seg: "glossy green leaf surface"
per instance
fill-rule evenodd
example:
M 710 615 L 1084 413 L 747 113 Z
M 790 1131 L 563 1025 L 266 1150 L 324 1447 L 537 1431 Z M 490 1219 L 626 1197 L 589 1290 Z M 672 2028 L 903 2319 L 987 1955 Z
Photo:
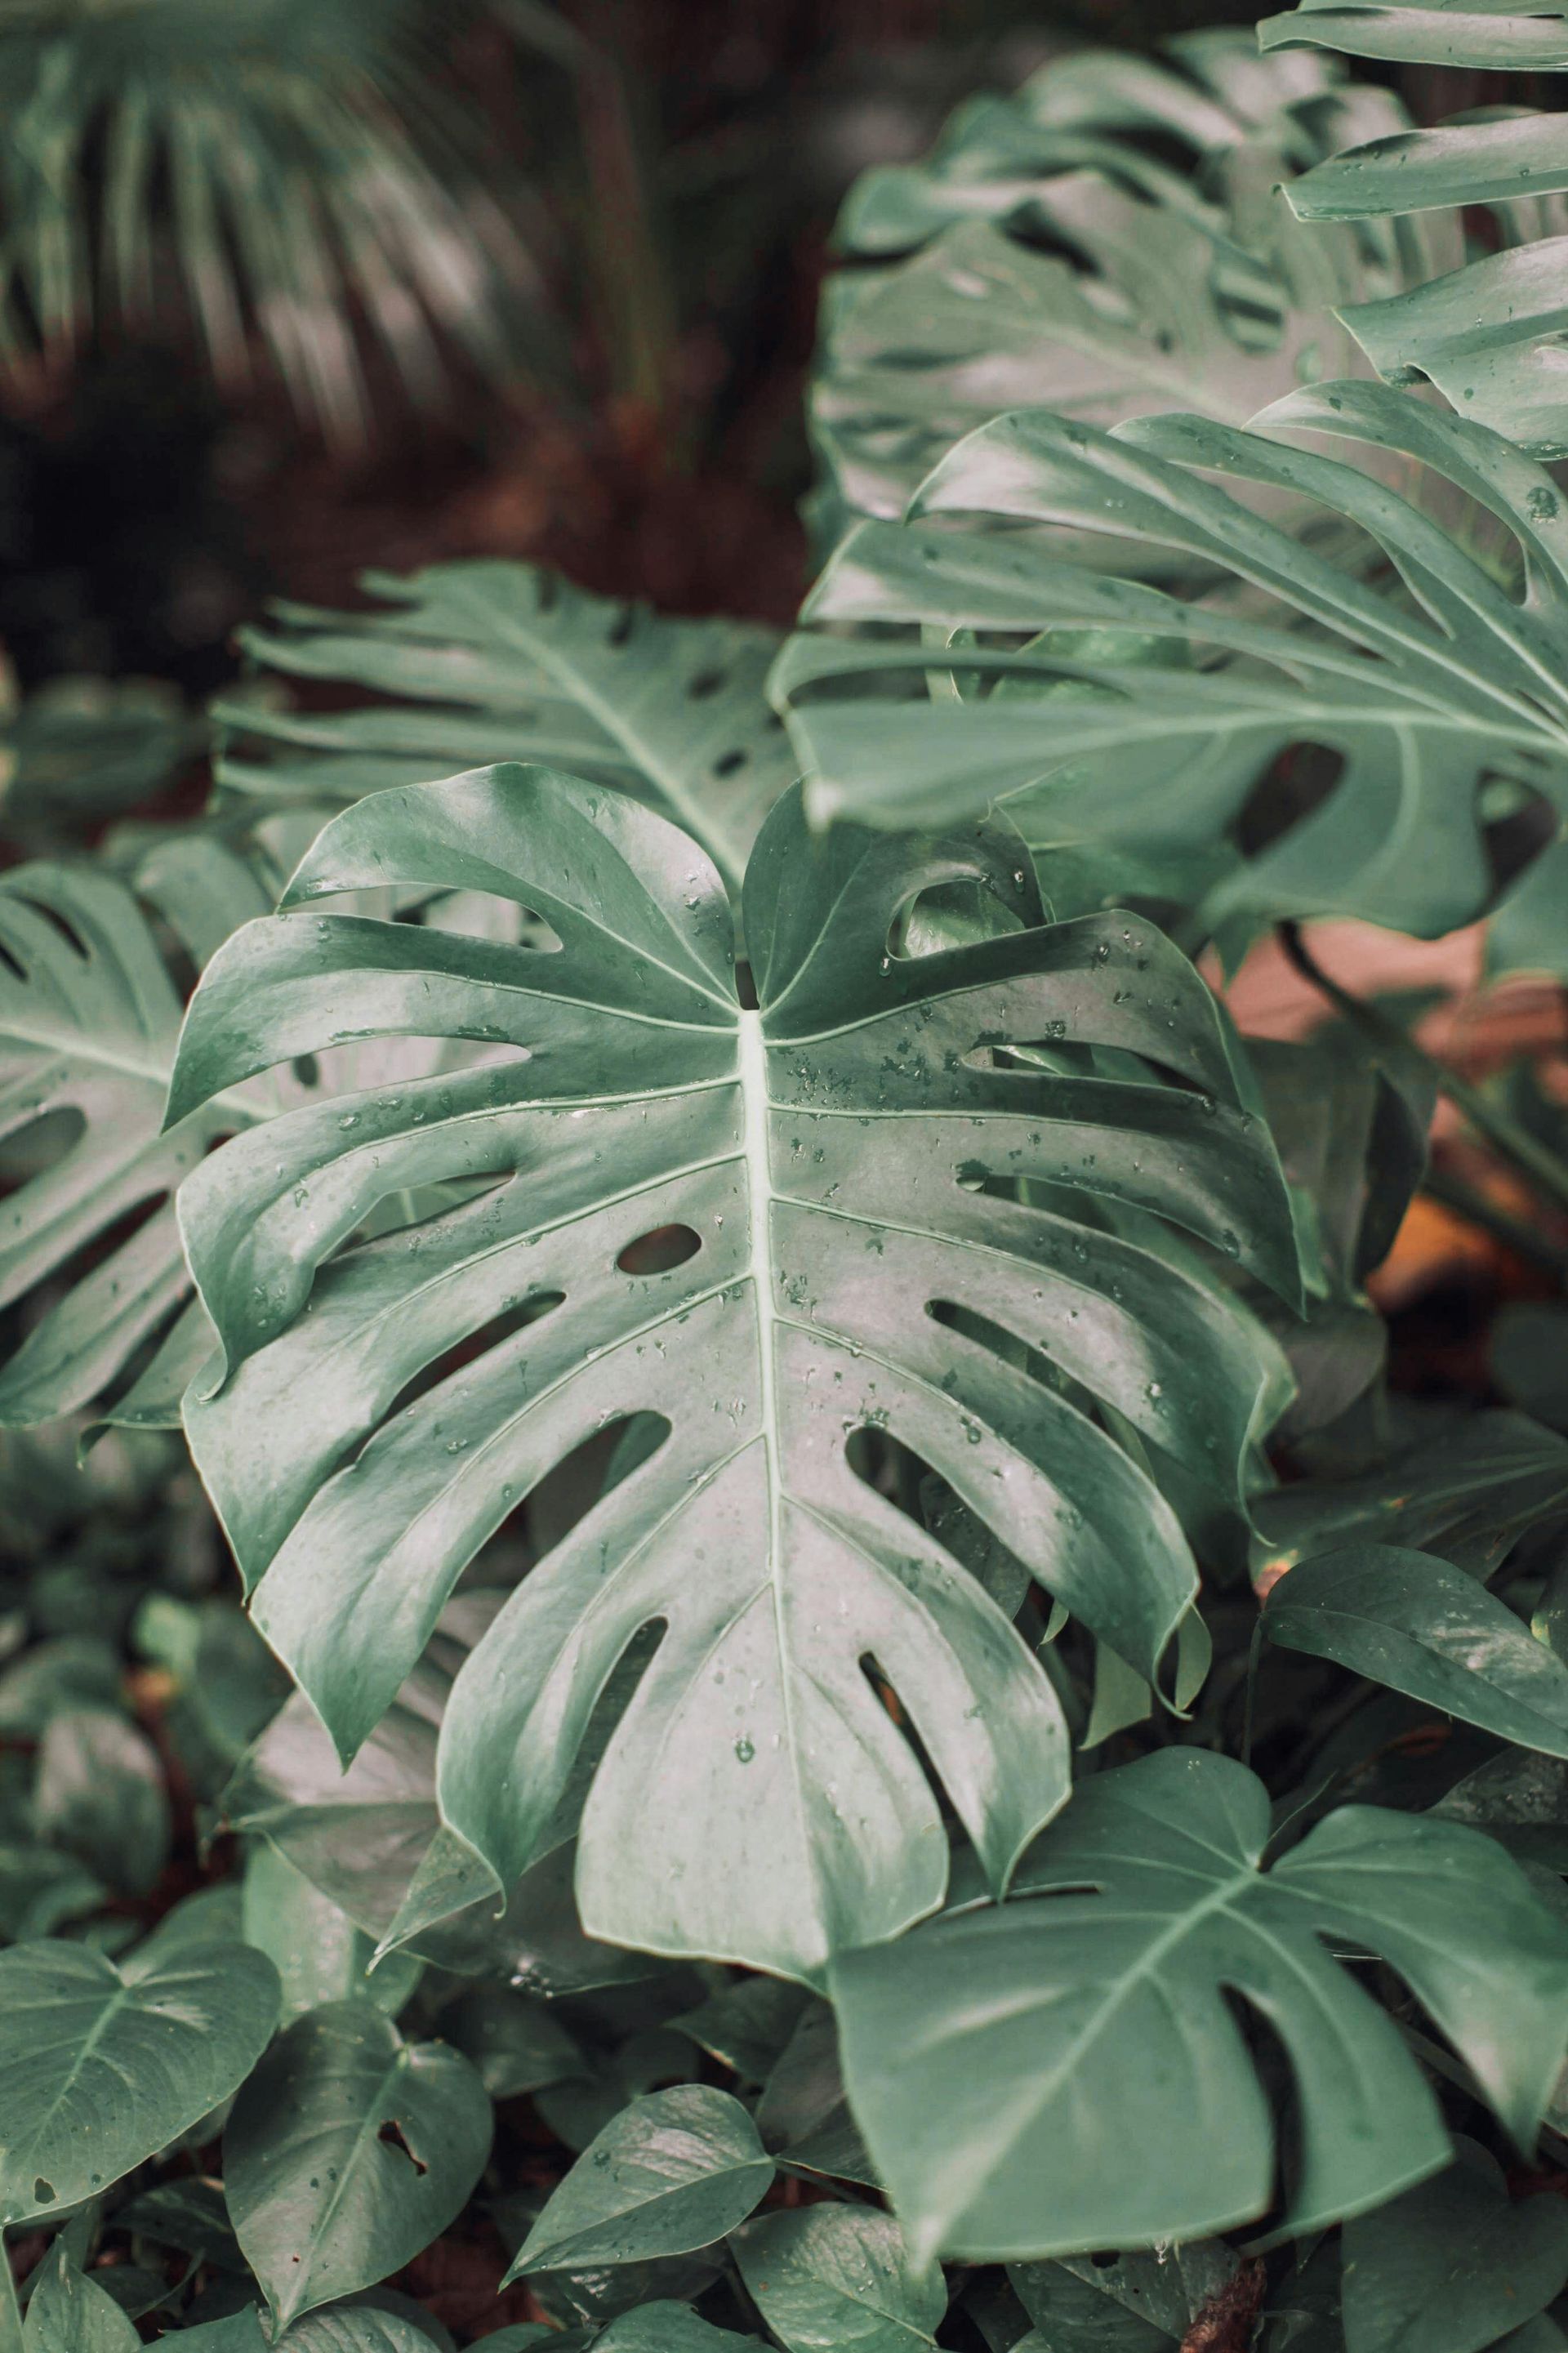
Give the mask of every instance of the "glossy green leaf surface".
M 637 2262 L 709 2246 L 744 2221 L 773 2182 L 774 2168 L 749 2114 L 733 2096 L 710 2086 L 691 2084 L 635 2100 L 590 2144 L 547 2202 L 511 2266 L 509 2278 L 536 2271 Z
M 22 2353 L 137 2353 L 142 2341 L 135 2328 L 102 2288 L 71 2266 L 58 2241 L 56 2249 L 44 2259 L 41 2276 L 32 2294 L 22 2334 Z
M 463 1036 L 499 1050 L 463 1074 L 344 1095 L 213 1155 L 180 1201 L 190 1261 L 228 1357 L 227 1386 L 188 1403 L 188 1435 L 250 1585 L 256 1619 L 350 1757 L 393 1701 L 463 1566 L 545 1472 L 598 1429 L 645 1413 L 651 1447 L 509 1599 L 461 1672 L 440 1738 L 441 1814 L 506 1891 L 531 1862 L 616 1663 L 651 1622 L 666 1632 L 599 1765 L 584 1813 L 576 1885 L 589 1932 L 652 1950 L 726 1956 L 807 1975 L 837 1947 L 891 1933 L 942 1900 L 947 1845 L 929 1785 L 859 1666 L 868 1653 L 899 1694 L 994 1883 L 1066 1793 L 1065 1738 L 1051 1686 L 978 1579 L 849 1468 L 851 1433 L 887 1431 L 920 1455 L 1060 1601 L 1151 1675 L 1194 1588 L 1186 1539 L 1153 1478 L 1068 1398 L 1014 1362 L 1020 1343 L 1226 1497 L 1279 1388 L 1277 1359 L 1218 1283 L 1090 1223 L 1089 1204 L 1171 1219 L 1291 1293 L 1296 1271 L 1279 1164 L 1238 1091 L 1207 992 L 1157 932 L 1115 915 L 1044 929 L 1016 836 L 984 826 L 909 844 L 843 828 L 819 847 L 792 797 L 771 819 L 747 872 L 744 923 L 762 1011 L 740 1009 L 724 890 L 697 846 L 636 803 L 545 772 L 508 767 L 371 798 L 332 822 L 290 888 L 288 913 L 243 933 L 213 966 L 184 1033 L 174 1116 L 246 1073 L 353 1035 Z M 557 952 L 309 911 L 372 881 L 487 892 L 546 920 Z M 919 957 L 891 953 L 891 929 L 922 889 L 979 884 L 1029 929 Z M 344 1250 L 366 1215 L 400 1184 L 485 1176 L 489 1186 L 450 1211 Z M 503 1315 L 515 1326 L 410 1403 L 407 1384 Z M 678 1268 L 637 1273 L 637 1248 L 674 1227 L 686 1237 Z M 1032 1176 L 1066 1190 L 1059 1211 L 1005 1197 Z
M 1507 0 L 1367 0 L 1367 5 L 1346 6 L 1334 0 L 1302 0 L 1294 12 L 1264 18 L 1258 30 L 1265 51 L 1297 43 L 1335 49 L 1353 56 L 1501 70 L 1551 69 L 1568 66 L 1568 19 L 1554 0 L 1516 8 Z
M 1443 206 L 1453 210 L 1492 203 L 1505 251 L 1487 249 L 1465 267 L 1422 272 L 1426 283 L 1341 306 L 1340 315 L 1382 376 L 1394 384 L 1427 378 L 1461 411 L 1548 458 L 1568 450 L 1568 413 L 1557 364 L 1564 315 L 1561 289 L 1567 238 L 1534 234 L 1543 226 L 1564 227 L 1560 205 L 1542 217 L 1528 198 L 1551 200 L 1568 186 L 1568 157 L 1560 114 L 1508 120 L 1464 120 L 1431 130 L 1377 138 L 1318 164 L 1287 192 L 1299 216 L 1314 220 L 1359 220 Z M 1556 6 L 1475 5 L 1458 0 L 1398 0 L 1346 8 L 1327 0 L 1304 0 L 1292 14 L 1269 16 L 1258 27 L 1266 55 L 1301 43 L 1363 57 L 1493 72 L 1550 71 L 1568 64 L 1568 23 Z
M 47 1940 L 0 1952 L 0 2110 L 8 2120 L 0 2151 L 0 2220 L 16 2222 L 79 2203 L 200 2120 L 236 2089 L 265 2049 L 278 2012 L 278 1983 L 269 1963 L 242 1945 L 209 1944 L 190 1947 L 131 1976 L 82 1946 Z
M 1236 2276 L 1237 2256 L 1223 2241 L 1200 2240 L 1154 2251 L 1133 2251 L 1110 2262 L 1079 2256 L 1058 2262 L 1010 2265 L 1007 2278 L 1045 2344 L 1081 2342 L 1109 2353 L 1163 2353 L 1167 2345 L 1184 2346 L 1203 2313 Z
M 1483 910 L 1492 891 L 1477 798 L 1484 776 L 1504 774 L 1561 814 L 1568 803 L 1568 521 L 1551 475 L 1501 437 L 1379 385 L 1344 382 L 1289 395 L 1242 432 L 1194 417 L 1133 419 L 1110 435 L 1033 410 L 1002 419 L 963 441 L 925 483 L 909 526 L 864 525 L 839 551 L 805 609 L 808 621 L 900 623 L 901 638 L 794 639 L 773 685 L 805 758 L 813 809 L 889 826 L 925 823 L 1000 802 L 1040 851 L 1047 893 L 1055 843 L 1187 857 L 1231 839 L 1230 868 L 1204 898 L 1205 919 L 1342 913 L 1432 936 Z M 1066 563 L 1042 533 L 995 530 L 1001 522 L 1100 535 L 1198 566 L 1210 585 L 1200 601 Z M 1249 511 L 1231 487 L 1291 490 L 1363 531 L 1389 559 L 1382 584 Z M 1271 762 L 1308 751 L 1326 766 L 1327 793 L 1262 849 L 1243 857 L 1230 829 Z M 1496 555 L 1471 554 L 1409 498 L 1361 469 L 1364 458 L 1464 493 L 1500 533 Z M 1303 431 L 1349 444 L 1350 462 L 1290 446 Z M 932 671 L 932 652 L 962 645 L 962 671 Z M 1524 571 L 1521 597 L 1501 586 L 1498 571 Z
M 492 2126 L 490 2102 L 470 2063 L 442 2043 L 412 2044 L 366 2000 L 332 2003 L 294 2022 L 245 2085 L 224 2136 L 225 2187 L 237 2237 L 264 2288 L 279 2327 L 396 2271 L 445 2230 L 468 2200 L 489 2153 Z
M 192 2353 L 430 2353 L 433 2337 L 413 2322 L 397 2315 L 352 2306 L 315 2311 L 277 2335 L 268 2337 L 258 2308 L 184 2330 L 176 2340 Z
M 785 2353 L 916 2353 L 931 2344 L 946 2306 L 946 2289 L 940 2271 L 912 2263 L 893 2218 L 868 2209 L 820 2205 L 757 2218 L 734 2234 L 731 2243 L 745 2285 Z
M 1313 1653 L 1468 1721 L 1525 1747 L 1568 1757 L 1568 1667 L 1474 1577 L 1439 1558 L 1393 1546 L 1364 1545 L 1307 1559 L 1271 1588 L 1263 1620 L 1273 1641 Z
M 606 2353 L 738 2353 L 738 2348 L 756 2345 L 757 2339 L 712 2327 L 686 2305 L 658 2300 L 621 2316 L 594 2342 Z
M 778 642 L 770 630 L 729 620 L 681 620 L 588 592 L 542 569 L 517 564 L 469 562 L 433 566 L 408 578 L 373 573 L 363 583 L 384 609 L 348 616 L 283 607 L 273 628 L 245 633 L 246 652 L 281 676 L 358 686 L 397 701 L 340 712 L 279 711 L 249 700 L 218 706 L 230 734 L 216 767 L 220 786 L 247 795 L 331 805 L 403 782 L 418 783 L 496 761 L 531 760 L 634 793 L 698 837 L 731 887 L 738 887 L 755 834 L 773 802 L 797 776 L 796 761 L 767 707 L 763 684 Z
M 1510 2200 L 1501 2167 L 1474 2142 L 1461 2142 L 1453 2167 L 1375 2211 L 1348 2223 L 1343 2238 L 1343 2319 L 1347 2353 L 1477 2353 L 1540 2312 L 1568 2283 L 1568 2213 L 1558 2200 L 1539 2196 Z
M 1500 1847 L 1453 1824 L 1359 1807 L 1332 1813 L 1265 1874 L 1258 1867 L 1271 1826 L 1265 1788 L 1235 1761 L 1173 1747 L 1091 1779 L 1023 1862 L 1012 1901 L 927 1924 L 898 1944 L 844 1957 L 832 1971 L 850 2097 L 915 2248 L 991 2259 L 1196 2237 L 1257 2217 L 1270 2202 L 1275 2157 L 1270 2111 L 1221 1989 L 1260 2010 L 1289 2057 L 1300 2109 L 1287 2228 L 1300 2233 L 1373 2205 L 1443 2166 L 1449 2146 L 1433 2095 L 1389 2019 L 1321 1947 L 1324 1935 L 1380 1952 L 1466 2059 L 1521 2146 L 1531 2145 L 1565 2042 L 1568 1928 Z M 1124 2163 L 1130 2133 L 1144 2154 L 1136 2168 Z M 1201 2168 L 1188 2161 L 1195 2133 L 1207 2154 Z

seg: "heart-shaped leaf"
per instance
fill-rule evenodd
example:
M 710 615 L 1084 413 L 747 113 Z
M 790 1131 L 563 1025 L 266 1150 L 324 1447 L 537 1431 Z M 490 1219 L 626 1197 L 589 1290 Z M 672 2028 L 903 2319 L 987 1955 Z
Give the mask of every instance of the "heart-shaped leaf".
M 363 2000 L 332 2004 L 295 2021 L 245 2087 L 224 2136 L 225 2182 L 234 2229 L 281 2328 L 313 2307 L 375 2283 L 411 2260 L 449 2225 L 470 2194 L 488 2157 L 492 2129 L 491 2104 L 469 2062 L 442 2044 L 408 2045 L 381 2011 Z
M 366 800 L 331 825 L 290 888 L 289 913 L 251 927 L 210 968 L 184 1035 L 174 1114 L 246 1072 L 355 1034 L 434 1032 L 486 1040 L 505 1058 L 284 1117 L 210 1157 L 182 1194 L 183 1230 L 231 1368 L 226 1388 L 188 1408 L 191 1440 L 255 1592 L 256 1617 L 350 1756 L 393 1700 L 466 1561 L 553 1465 L 612 1420 L 646 1417 L 608 1494 L 518 1588 L 463 1671 L 441 1735 L 441 1811 L 505 1891 L 531 1862 L 614 1669 L 653 1623 L 665 1632 L 599 1767 L 584 1812 L 577 1888 L 589 1931 L 652 1951 L 729 1955 L 806 1976 L 837 1947 L 890 1934 L 942 1900 L 948 1845 L 929 1781 L 864 1670 L 868 1657 L 896 1691 L 995 1884 L 1067 1791 L 1066 1737 L 1052 1686 L 977 1578 L 851 1467 L 856 1431 L 909 1447 L 1107 1644 L 1151 1676 L 1195 1588 L 1190 1550 L 1154 1474 L 1167 1456 L 1233 1502 L 1254 1435 L 1278 1396 L 1278 1359 L 1214 1274 L 1106 1229 L 1167 1218 L 1290 1290 L 1297 1280 L 1282 1178 L 1262 1126 L 1242 1103 L 1208 992 L 1157 932 L 1119 914 L 1047 929 L 1016 836 L 984 827 L 916 844 L 847 828 L 816 843 L 795 795 L 777 806 L 747 871 L 744 923 L 762 1010 L 740 1005 L 726 894 L 697 847 L 638 805 L 547 772 L 508 767 Z M 558 952 L 305 910 L 367 879 L 486 892 L 549 923 Z M 893 953 L 901 919 L 923 891 L 984 889 L 1024 930 L 919 956 Z M 409 1183 L 484 1176 L 489 1185 L 441 1217 L 356 1244 L 365 1215 Z M 637 1251 L 675 1228 L 682 1262 L 642 1273 Z M 1148 1470 L 1096 1418 L 1100 1406 L 1147 1445 Z M 459 1361 L 421 1396 L 408 1390 L 453 1350 Z
M 191 2127 L 232 2094 L 265 2050 L 278 2015 L 279 1986 L 271 1964 L 244 1945 L 205 1943 L 182 1948 L 132 1976 L 81 1945 L 49 1941 L 16 1946 L 0 1957 L 0 2223 L 24 2221 L 79 2203 Z
M 786 2353 L 921 2353 L 931 2347 L 948 2299 L 941 2270 L 912 2264 L 897 2224 L 889 2216 L 866 2209 L 821 2204 L 759 2218 L 734 2233 L 731 2243 L 746 2288 Z
M 1568 2279 L 1568 2209 L 1554 2196 L 1510 2199 L 1501 2168 L 1474 2142 L 1460 2142 L 1457 2162 L 1440 2175 L 1346 2226 L 1343 2240 L 1343 2322 L 1347 2353 L 1474 2353 L 1529 2320 L 1558 2295 Z
M 1090 1780 L 1020 1865 L 1015 1899 L 927 1924 L 899 1943 L 843 1957 L 832 1973 L 851 2103 L 918 2253 L 944 2248 L 986 2260 L 1191 2239 L 1263 2213 L 1274 2191 L 1275 2149 L 1269 2109 L 1225 1995 L 1260 2010 L 1289 2055 L 1298 2098 L 1289 2228 L 1300 2233 L 1382 2200 L 1447 2163 L 1450 2147 L 1433 2094 L 1391 2020 L 1322 1949 L 1321 1936 L 1373 1947 L 1399 1972 L 1461 2054 L 1521 2147 L 1531 2147 L 1568 2041 L 1568 1925 L 1499 1845 L 1453 1823 L 1352 1806 L 1329 1816 L 1265 1875 L 1258 1865 L 1271 1830 L 1268 1792 L 1241 1765 L 1205 1751 L 1169 1748 Z
M 550 2198 L 507 2274 L 509 2280 L 531 2272 L 622 2263 L 692 2252 L 722 2238 L 752 2211 L 773 2181 L 774 2169 L 748 2112 L 730 2094 L 693 2084 L 658 2092 L 633 2101 L 595 2137 Z
M 1474 1577 L 1437 1557 L 1391 1546 L 1365 1545 L 1314 1557 L 1297 1566 L 1272 1586 L 1263 1621 L 1274 1641 L 1330 1660 L 1526 1747 L 1568 1758 L 1568 1667 Z
M 59 2242 L 46 2260 L 30 2300 L 22 2337 L 21 2353 L 140 2353 L 141 2339 L 135 2327 L 102 2288 L 72 2267 Z

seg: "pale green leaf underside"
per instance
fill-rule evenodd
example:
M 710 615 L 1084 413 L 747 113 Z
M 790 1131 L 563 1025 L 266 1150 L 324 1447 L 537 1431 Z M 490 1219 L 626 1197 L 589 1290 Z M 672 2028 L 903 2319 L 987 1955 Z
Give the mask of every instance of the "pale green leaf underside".
M 506 1888 L 530 1863 L 605 1683 L 641 1628 L 664 1633 L 595 1776 L 584 1815 L 577 1887 L 589 1932 L 651 1950 L 713 1952 L 808 1975 L 835 1947 L 891 1933 L 942 1900 L 948 1847 L 930 1787 L 861 1668 L 869 1657 L 897 1690 L 994 1882 L 1066 1791 L 1065 1740 L 1049 1684 L 977 1579 L 848 1467 L 850 1433 L 888 1430 L 932 1465 L 1046 1586 L 1142 1672 L 1152 1673 L 1194 1586 L 1188 1546 L 1154 1480 L 1089 1415 L 1092 1399 L 1228 1495 L 1276 1377 L 1270 1357 L 1220 1288 L 1089 1223 L 1094 1199 L 1173 1219 L 1290 1291 L 1296 1277 L 1272 1147 L 1239 1103 L 1207 994 L 1160 935 L 1119 916 L 1010 934 L 914 960 L 888 953 L 889 926 L 922 887 L 978 881 L 1026 922 L 1038 912 L 1016 836 L 983 828 L 910 846 L 846 828 L 816 844 L 793 797 L 774 814 L 748 873 L 744 921 L 763 1013 L 738 1008 L 726 893 L 698 848 L 633 801 L 541 771 L 504 768 L 375 797 L 333 822 L 293 884 L 287 913 L 242 933 L 211 968 L 185 1030 L 174 1113 L 247 1071 L 347 1037 L 395 1032 L 485 1039 L 491 1058 L 458 1076 L 361 1092 L 273 1122 L 213 1156 L 181 1195 L 186 1247 L 231 1367 L 226 1387 L 187 1401 L 191 1442 L 251 1584 L 256 1617 L 349 1755 L 394 1698 L 463 1565 L 552 1464 L 612 1420 L 647 1414 L 658 1440 L 523 1582 L 461 1672 L 441 1736 L 442 1814 Z M 491 892 L 542 916 L 563 944 L 555 953 L 305 911 L 371 879 Z M 352 1237 L 395 1187 L 483 1174 L 491 1184 L 447 1213 L 365 1243 Z M 693 1246 L 678 1268 L 639 1275 L 618 1262 L 644 1237 L 676 1226 Z M 511 1325 L 410 1403 L 409 1381 L 506 1315 Z M 1048 1211 L 983 1189 L 1018 1176 L 1060 1187 Z M 1067 1376 L 1081 1405 L 1028 1374 L 1027 1349 Z
M 1258 1867 L 1271 1829 L 1268 1792 L 1242 1766 L 1205 1751 L 1170 1749 L 1090 1780 L 1021 1864 L 1013 1901 L 928 1924 L 897 1944 L 842 1957 L 832 1971 L 850 2097 L 916 2250 L 994 2259 L 1193 2238 L 1252 2220 L 1270 2203 L 1276 2159 L 1271 2114 L 1224 1989 L 1260 2010 L 1289 2058 L 1297 2096 L 1288 2229 L 1300 2234 L 1374 2205 L 1446 2164 L 1450 2147 L 1435 2098 L 1394 2025 L 1320 1942 L 1382 1954 L 1456 2045 L 1521 2147 L 1531 2147 L 1568 2036 L 1568 1929 L 1500 1846 L 1452 1824 L 1352 1806 L 1331 1815 L 1264 1875 Z

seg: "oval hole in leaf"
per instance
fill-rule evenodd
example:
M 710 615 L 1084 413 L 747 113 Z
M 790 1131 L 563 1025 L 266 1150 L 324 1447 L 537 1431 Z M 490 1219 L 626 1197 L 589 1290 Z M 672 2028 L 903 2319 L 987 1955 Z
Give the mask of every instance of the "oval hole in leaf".
M 1231 829 L 1243 853 L 1254 858 L 1324 806 L 1338 787 L 1346 765 L 1343 754 L 1331 746 L 1307 741 L 1292 744 L 1268 765 L 1245 800 Z
M 647 1277 L 668 1272 L 691 1260 L 703 1246 L 702 1237 L 690 1226 L 677 1224 L 658 1228 L 634 1239 L 618 1254 L 616 1262 L 618 1269 L 630 1276 Z

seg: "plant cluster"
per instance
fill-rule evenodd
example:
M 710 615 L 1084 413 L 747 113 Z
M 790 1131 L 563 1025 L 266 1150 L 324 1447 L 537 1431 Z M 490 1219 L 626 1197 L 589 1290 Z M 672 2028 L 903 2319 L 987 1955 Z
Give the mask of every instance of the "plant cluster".
M 1568 185 L 1563 116 L 1501 110 L 1426 132 L 1326 53 L 1543 71 L 1568 66 L 1564 17 L 1384 0 L 1181 41 L 1157 62 L 1086 53 L 961 111 L 927 162 L 872 174 L 849 199 L 813 398 L 825 563 L 795 635 L 659 617 L 514 564 L 453 564 L 368 583 L 364 613 L 283 608 L 246 640 L 252 675 L 218 706 L 206 814 L 121 819 L 90 854 L 60 849 L 37 765 L 23 798 L 45 853 L 0 875 L 0 2353 L 1551 2353 L 1568 2345 L 1568 1126 L 1550 1067 L 1467 1079 L 1422 1050 L 1408 1003 L 1363 1001 L 1323 972 L 1301 923 L 1343 914 L 1429 939 L 1484 922 L 1489 972 L 1568 978 L 1568 575 L 1554 209 Z M 1532 1270 L 1469 1394 L 1412 1395 L 1369 1287 L 1420 1190 L 1447 1191 Z M 1240 1038 L 1216 984 L 1272 932 L 1323 1002 L 1305 1043 Z M 130 802 L 170 715 L 133 706 L 101 807 Z M 1472 1183 L 1427 1160 L 1436 1097 L 1468 1133 Z

